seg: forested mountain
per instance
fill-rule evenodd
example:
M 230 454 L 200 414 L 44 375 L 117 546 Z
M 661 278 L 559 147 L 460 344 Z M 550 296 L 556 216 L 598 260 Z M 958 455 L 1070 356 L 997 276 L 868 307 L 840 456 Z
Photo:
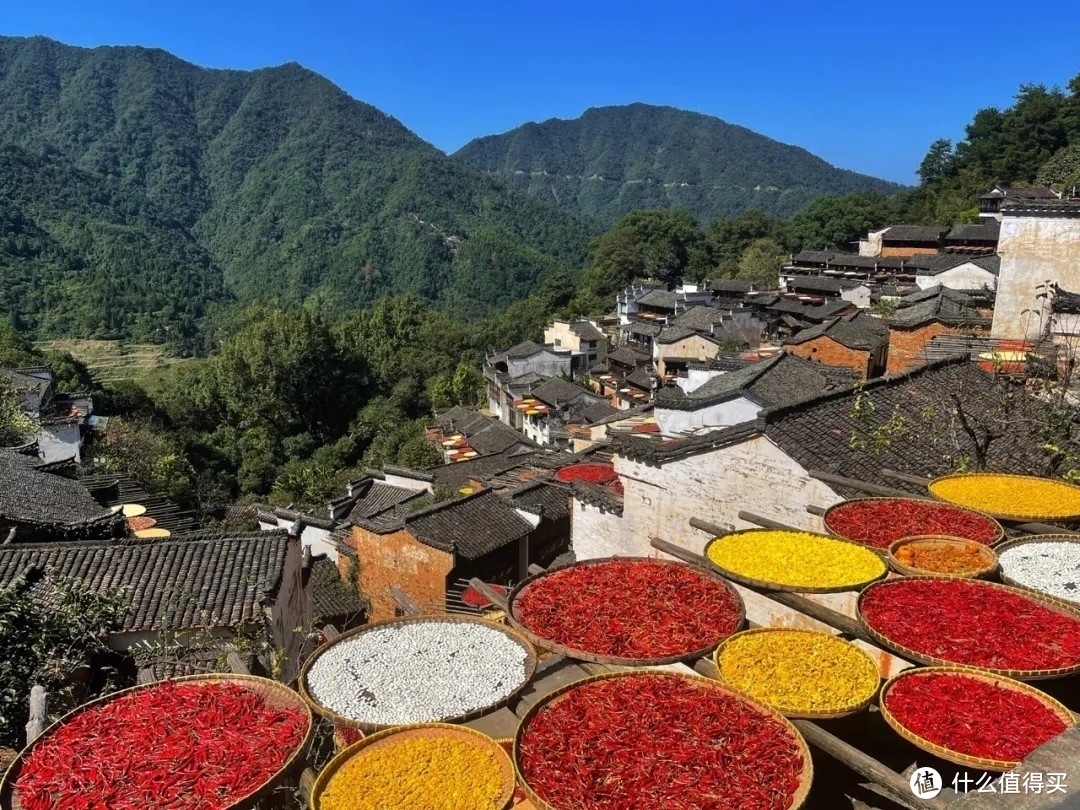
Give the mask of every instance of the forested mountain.
M 315 297 L 329 310 L 354 309 L 382 295 L 414 291 L 468 314 L 494 311 L 527 294 L 536 281 L 558 268 L 581 265 L 591 229 L 584 221 L 519 194 L 448 157 L 375 108 L 355 100 L 327 80 L 295 64 L 249 72 L 202 69 L 159 50 L 131 47 L 76 48 L 39 38 L 0 38 L 0 144 L 6 144 L 0 181 L 0 311 L 16 308 L 31 325 L 54 329 L 71 313 L 66 329 L 116 335 L 137 332 L 136 313 L 151 311 L 150 325 L 170 325 L 181 315 L 198 316 L 205 302 L 227 297 L 295 302 Z
M 542 123 L 529 123 L 506 133 L 479 138 L 465 145 L 455 157 L 547 202 L 601 218 L 609 225 L 622 214 L 635 209 L 686 208 L 700 220 L 734 215 L 753 208 L 777 216 L 791 216 L 817 195 L 871 191 L 894 192 L 900 185 L 834 167 L 804 149 L 782 143 L 711 116 L 672 108 L 639 103 L 590 109 L 574 120 L 551 119 Z

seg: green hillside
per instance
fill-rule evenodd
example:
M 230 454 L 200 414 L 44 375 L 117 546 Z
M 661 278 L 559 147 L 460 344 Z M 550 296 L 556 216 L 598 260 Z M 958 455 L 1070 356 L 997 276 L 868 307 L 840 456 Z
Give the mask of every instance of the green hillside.
M 736 215 L 751 208 L 777 216 L 791 216 L 817 195 L 871 191 L 894 192 L 898 185 L 832 166 L 804 149 L 783 144 L 752 131 L 703 114 L 641 103 L 590 109 L 577 119 L 528 123 L 509 132 L 476 139 L 454 154 L 458 159 L 546 202 L 601 218 L 609 224 L 631 209 L 682 208 L 691 211 L 699 220 Z
M 415 291 L 471 314 L 497 311 L 523 295 L 552 268 L 580 266 L 591 230 L 583 220 L 548 207 L 450 159 L 387 115 L 350 97 L 327 80 L 295 64 L 249 72 L 202 69 L 159 50 L 131 47 L 76 48 L 40 38 L 0 38 L 0 142 L 5 160 L 20 164 L 15 181 L 0 173 L 0 228 L 28 230 L 14 260 L 0 259 L 0 286 L 19 285 L 23 291 L 0 296 L 0 311 L 13 311 L 49 332 L 76 307 L 82 312 L 67 326 L 87 336 L 147 336 L 131 329 L 141 314 L 159 326 L 177 321 L 176 310 L 198 316 L 204 301 L 271 299 L 289 303 L 316 297 L 330 309 L 352 310 L 382 295 Z M 114 289 L 102 290 L 99 273 L 109 272 Z M 138 298 L 131 290 L 157 289 L 156 297 Z M 56 180 L 66 172 L 75 183 Z

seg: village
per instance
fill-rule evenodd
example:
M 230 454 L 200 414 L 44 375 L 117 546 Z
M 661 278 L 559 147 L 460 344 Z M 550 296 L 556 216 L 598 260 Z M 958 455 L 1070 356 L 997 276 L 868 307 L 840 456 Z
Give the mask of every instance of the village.
M 366 471 L 320 511 L 259 503 L 234 506 L 224 522 L 208 526 L 126 472 L 88 474 L 83 463 L 86 439 L 109 423 L 89 395 L 58 393 L 50 368 L 0 368 L 33 428 L 33 441 L 0 450 L 0 588 L 18 586 L 26 599 L 46 605 L 72 582 L 92 592 L 121 592 L 123 619 L 106 641 L 109 662 L 145 689 L 167 678 L 261 677 L 312 726 L 234 807 L 339 807 L 330 800 L 348 765 L 334 751 L 363 752 L 366 736 L 403 724 L 446 720 L 496 740 L 512 740 L 518 795 L 489 807 L 579 807 L 537 769 L 542 758 L 528 747 L 526 723 L 581 678 L 605 684 L 655 671 L 721 680 L 726 635 L 679 649 L 633 655 L 547 635 L 515 612 L 528 592 L 559 572 L 587 572 L 627 557 L 678 566 L 723 587 L 743 612 L 732 628 L 797 629 L 840 640 L 878 668 L 868 694 L 843 709 L 762 709 L 803 754 L 789 791 L 739 807 L 928 808 L 1066 807 L 1080 787 L 1080 733 L 1075 730 L 1080 649 L 1063 640 L 1054 663 L 1006 665 L 902 643 L 868 619 L 870 593 L 932 570 L 899 564 L 888 546 L 911 535 L 949 535 L 931 522 L 879 545 L 845 534 L 828 520 L 840 505 L 870 497 L 910 506 L 948 502 L 994 519 L 990 566 L 972 583 L 1006 582 L 1009 594 L 1080 628 L 1078 599 L 1007 574 L 1005 548 L 1045 535 L 1080 550 L 1077 491 L 1060 479 L 1075 450 L 1076 364 L 1080 326 L 1080 199 L 1058 189 L 997 186 L 980 197 L 978 223 L 947 226 L 896 224 L 867 234 L 857 243 L 790 254 L 772 285 L 732 278 L 669 285 L 642 278 L 621 291 L 604 315 L 550 323 L 535 340 L 493 350 L 483 364 L 486 404 L 434 413 L 425 434 L 445 463 L 420 470 L 387 465 Z M 317 678 L 334 655 L 381 628 L 406 627 L 443 622 L 449 640 L 461 625 L 495 629 L 525 650 L 525 678 L 479 702 L 374 720 Z M 1057 712 L 1065 730 L 1011 757 L 959 753 L 910 730 L 885 709 L 879 683 L 927 665 L 967 666 L 987 684 L 997 675 Z M 749 530 L 810 542 L 854 541 L 881 572 L 817 585 L 792 550 L 787 572 L 751 575 L 717 556 L 724 540 Z M 1027 476 L 1052 488 L 1049 500 L 1025 502 L 1023 482 L 996 504 L 939 495 L 937 482 L 968 473 Z M 26 743 L 50 739 L 50 719 L 77 706 L 100 661 L 88 661 L 63 697 L 25 683 Z M 608 594 L 614 602 L 643 600 L 643 620 L 660 633 L 683 609 L 627 580 L 628 594 Z M 9 751 L 0 808 L 37 808 L 20 790 L 29 754 Z M 930 799 L 912 791 L 927 766 L 942 780 Z M 563 596 L 560 611 L 586 610 L 585 589 Z M 412 685 L 405 661 L 383 662 L 391 678 Z M 484 680 L 466 666 L 456 678 Z M 899 691 L 910 679 L 890 680 L 886 689 Z

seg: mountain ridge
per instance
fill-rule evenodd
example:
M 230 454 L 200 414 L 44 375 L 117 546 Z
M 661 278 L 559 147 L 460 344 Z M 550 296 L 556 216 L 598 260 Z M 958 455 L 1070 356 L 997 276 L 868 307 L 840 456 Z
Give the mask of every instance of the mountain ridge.
M 590 107 L 575 119 L 551 118 L 541 122 L 529 122 L 507 132 L 473 139 L 452 156 L 547 202 L 613 222 L 618 216 L 636 208 L 680 207 L 689 209 L 700 220 L 733 215 L 753 207 L 778 216 L 792 216 L 816 195 L 871 190 L 892 193 L 904 186 L 835 167 L 802 147 L 784 143 L 707 114 L 669 106 L 636 102 L 625 105 Z M 587 183 L 609 185 L 588 188 Z

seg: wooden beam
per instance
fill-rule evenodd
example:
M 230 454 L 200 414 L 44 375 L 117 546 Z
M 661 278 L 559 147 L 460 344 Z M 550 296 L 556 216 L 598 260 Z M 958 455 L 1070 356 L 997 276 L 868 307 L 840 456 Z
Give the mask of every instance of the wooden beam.
M 828 509 L 815 505 L 809 505 L 806 507 L 806 511 L 811 514 L 819 516 L 823 516 Z
M 327 624 L 322 628 L 321 632 L 326 641 L 332 641 L 342 634 L 340 632 L 333 624 Z
M 740 511 L 738 514 L 739 519 L 767 528 L 795 531 L 805 531 L 784 523 L 746 511 Z
M 546 570 L 543 567 L 536 564 L 532 564 L 528 566 L 527 570 L 530 575 L 537 575 L 542 573 Z
M 234 651 L 228 653 L 226 658 L 230 671 L 235 674 L 251 674 L 248 667 L 240 656 L 238 652 Z
M 860 490 L 869 494 L 887 497 L 913 497 L 910 492 L 877 485 L 817 470 L 808 471 L 809 477 L 826 483 Z
M 469 585 L 479 592 L 485 598 L 492 604 L 504 611 L 508 611 L 508 604 L 505 597 L 490 587 L 488 584 L 477 578 L 473 578 L 469 580 Z
M 423 611 L 415 603 L 411 598 L 397 587 L 392 586 L 388 589 L 391 596 L 403 612 L 408 615 L 422 615 Z
M 734 531 L 735 527 L 729 524 L 715 524 L 693 517 L 689 519 L 689 524 L 693 527 L 714 536 L 720 536 Z

